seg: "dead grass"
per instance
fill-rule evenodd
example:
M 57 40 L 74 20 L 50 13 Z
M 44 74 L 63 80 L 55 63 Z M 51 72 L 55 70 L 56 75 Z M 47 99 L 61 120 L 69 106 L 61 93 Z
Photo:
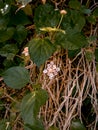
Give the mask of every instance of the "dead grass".
M 46 75 L 42 75 L 41 80 L 43 89 L 46 89 L 49 95 L 49 98 L 45 106 L 41 108 L 40 115 L 41 116 L 44 118 L 44 124 L 46 128 L 45 130 L 46 130 L 51 126 L 53 125 L 58 127 L 61 130 L 69 130 L 70 122 L 71 124 L 72 119 L 79 117 L 82 123 L 82 115 L 81 110 L 83 102 L 88 96 L 90 97 L 92 106 L 96 115 L 96 118 L 94 122 L 88 126 L 87 127 L 91 129 L 96 130 L 96 126 L 98 121 L 98 111 L 97 106 L 98 108 L 97 95 L 97 87 L 95 83 L 96 69 L 95 62 L 94 58 L 91 62 L 88 62 L 85 57 L 85 50 L 83 49 L 78 53 L 74 59 L 72 59 L 72 60 L 68 58 L 68 52 L 59 52 L 51 58 L 57 66 L 59 66 L 61 70 L 57 77 L 53 78 L 55 79 L 49 80 L 48 77 Z M 65 56 L 65 59 L 62 57 Z

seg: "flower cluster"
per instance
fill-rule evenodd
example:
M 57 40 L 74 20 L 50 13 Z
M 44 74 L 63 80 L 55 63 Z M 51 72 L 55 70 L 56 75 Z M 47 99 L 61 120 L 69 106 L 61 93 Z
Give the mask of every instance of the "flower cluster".
M 26 56 L 30 55 L 29 54 L 28 49 L 28 47 L 25 47 L 22 53 L 23 54 Z
M 50 78 L 48 79 L 53 79 L 58 73 L 60 70 L 60 68 L 55 65 L 53 61 L 52 61 L 48 64 L 47 65 L 46 69 L 43 70 L 43 73 L 46 74 L 48 74 L 46 75 Z

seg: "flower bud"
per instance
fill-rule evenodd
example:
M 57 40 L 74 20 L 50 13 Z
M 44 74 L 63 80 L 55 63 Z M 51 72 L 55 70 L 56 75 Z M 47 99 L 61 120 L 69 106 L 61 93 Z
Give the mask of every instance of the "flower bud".
M 67 11 L 66 10 L 62 10 L 61 9 L 60 14 L 63 15 L 67 14 Z

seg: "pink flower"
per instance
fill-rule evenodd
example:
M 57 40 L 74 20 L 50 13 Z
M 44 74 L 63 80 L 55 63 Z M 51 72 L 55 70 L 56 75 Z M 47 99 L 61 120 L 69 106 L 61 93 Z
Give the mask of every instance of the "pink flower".
M 22 53 L 23 54 L 26 56 L 30 55 L 29 54 L 28 49 L 28 47 L 25 47 Z
M 53 79 L 58 73 L 60 70 L 60 68 L 55 65 L 53 61 L 51 61 L 49 65 L 48 63 L 46 69 L 43 70 L 43 73 L 47 75 L 49 78 L 49 79 Z

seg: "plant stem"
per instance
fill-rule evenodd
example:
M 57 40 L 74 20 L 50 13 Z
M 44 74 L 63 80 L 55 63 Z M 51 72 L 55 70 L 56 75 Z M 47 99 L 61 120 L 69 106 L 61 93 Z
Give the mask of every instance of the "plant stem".
M 57 29 L 60 28 L 61 23 L 63 19 L 63 16 L 65 15 L 61 15 L 61 18 L 57 27 Z

